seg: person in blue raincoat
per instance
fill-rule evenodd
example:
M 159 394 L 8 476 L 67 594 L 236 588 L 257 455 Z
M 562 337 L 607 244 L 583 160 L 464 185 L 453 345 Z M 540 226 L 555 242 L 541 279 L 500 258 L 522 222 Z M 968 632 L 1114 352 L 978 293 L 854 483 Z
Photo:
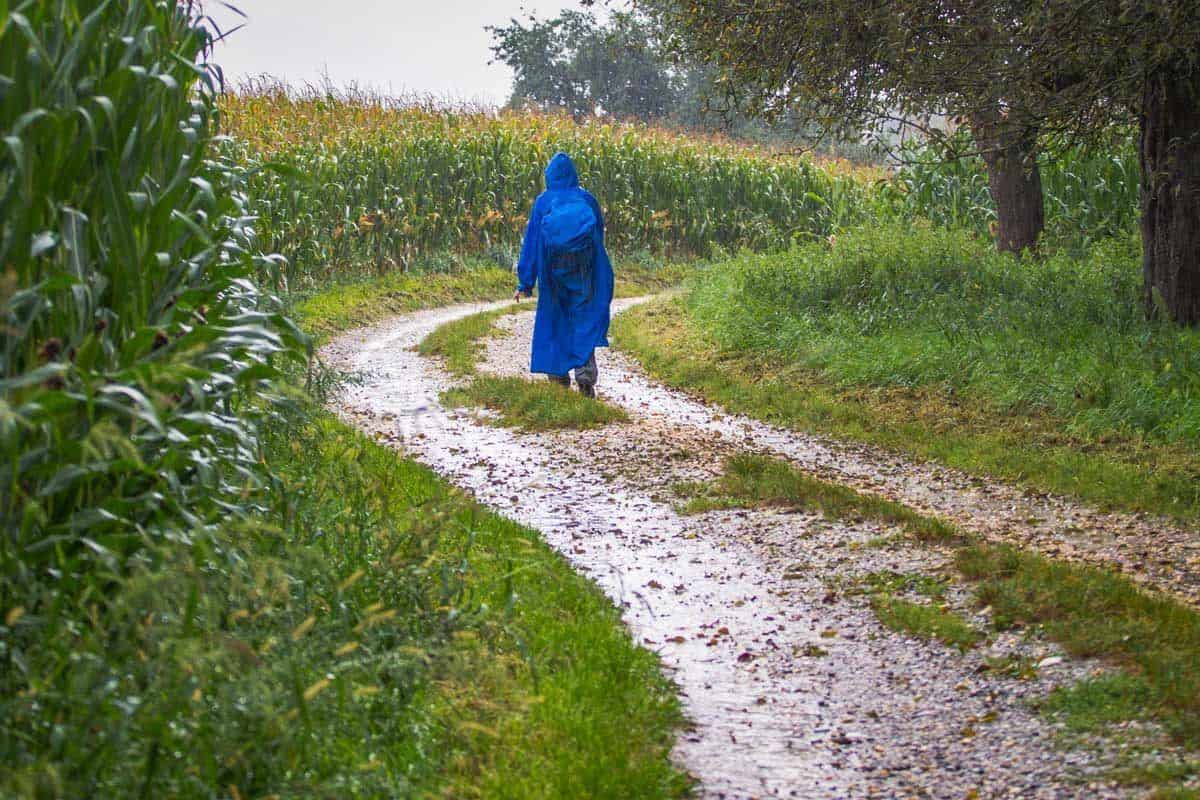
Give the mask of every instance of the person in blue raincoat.
M 579 186 L 577 170 L 570 157 L 560 151 L 551 160 L 545 170 L 546 189 L 534 202 L 524 237 L 521 254 L 517 266 L 518 287 L 513 297 L 530 296 L 536 284 L 539 290 L 531 352 L 531 372 L 545 374 L 551 379 L 569 387 L 572 370 L 580 392 L 593 397 L 598 376 L 594 348 L 608 346 L 607 336 L 614 279 L 612 267 L 604 246 L 604 222 L 599 204 L 591 194 Z

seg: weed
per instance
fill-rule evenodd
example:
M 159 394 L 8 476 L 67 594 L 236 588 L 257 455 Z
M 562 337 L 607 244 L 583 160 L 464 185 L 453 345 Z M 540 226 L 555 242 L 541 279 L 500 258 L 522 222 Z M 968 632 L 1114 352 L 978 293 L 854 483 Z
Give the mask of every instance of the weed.
M 1086 698 L 1104 690 L 1121 689 L 1119 700 L 1127 705 L 1137 699 L 1148 713 L 1162 718 L 1178 740 L 1193 744 L 1200 742 L 1200 676 L 1194 668 L 1200 648 L 1200 614 L 1175 600 L 1143 590 L 1126 577 L 1095 567 L 1049 559 L 1005 545 L 974 543 L 958 550 L 955 561 L 964 575 L 975 584 L 979 603 L 991 606 L 997 628 L 1016 624 L 1035 625 L 1074 655 L 1103 657 L 1125 668 L 1130 677 L 1091 686 L 1092 694 L 1064 695 L 1064 702 L 1072 697 Z M 1132 695 L 1133 689 L 1145 686 L 1143 694 Z
M 958 615 L 932 603 L 916 603 L 884 593 L 872 598 L 872 607 L 880 621 L 887 627 L 900 632 L 906 632 L 924 639 L 934 639 L 963 651 L 973 648 L 983 636 Z

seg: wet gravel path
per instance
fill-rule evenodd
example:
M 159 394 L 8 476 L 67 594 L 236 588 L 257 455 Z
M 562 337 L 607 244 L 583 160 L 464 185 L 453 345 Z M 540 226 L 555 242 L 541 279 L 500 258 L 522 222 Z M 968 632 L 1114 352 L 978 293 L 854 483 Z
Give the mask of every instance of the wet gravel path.
M 615 379 L 604 386 L 604 396 L 616 404 L 639 410 L 642 417 L 671 427 L 685 424 L 738 443 L 739 448 L 782 455 L 816 476 L 893 499 L 915 509 L 940 516 L 989 539 L 1031 547 L 1045 555 L 1115 568 L 1134 580 L 1200 608 L 1200 532 L 1148 514 L 1107 513 L 1053 494 L 997 483 L 935 464 L 916 464 L 875 448 L 778 428 L 735 415 L 716 413 L 708 406 L 684 394 L 665 390 L 648 379 L 635 361 L 615 351 L 604 360 Z M 532 332 L 532 317 L 522 315 L 503 319 L 500 324 L 514 332 L 514 338 L 502 340 L 491 350 L 492 370 L 518 374 L 525 369 L 529 353 L 522 346 Z
M 736 798 L 944 797 L 1101 798 L 1127 795 L 1098 777 L 1118 754 L 1110 744 L 1079 751 L 1055 747 L 1056 729 L 1029 710 L 1029 699 L 1096 669 L 1096 665 L 1065 659 L 1048 643 L 1005 634 L 968 653 L 891 632 L 878 623 L 866 595 L 853 589 L 866 574 L 881 571 L 935 575 L 947 569 L 949 554 L 936 548 L 913 546 L 895 531 L 872 523 L 846 524 L 803 513 L 741 510 L 682 517 L 676 511 L 672 483 L 715 476 L 724 455 L 748 449 L 781 453 L 807 467 L 888 493 L 902 487 L 928 498 L 927 508 L 940 511 L 955 499 L 915 477 L 868 469 L 823 443 L 719 412 L 651 382 L 630 361 L 611 351 L 600 351 L 601 395 L 631 412 L 632 421 L 593 431 L 530 435 L 488 425 L 476 412 L 442 408 L 437 396 L 453 382 L 439 366 L 410 349 L 440 323 L 493 306 L 470 305 L 421 312 L 343 336 L 322 349 L 326 360 L 361 377 L 339 398 L 338 413 L 434 468 L 493 508 L 534 528 L 622 607 L 634 637 L 659 654 L 680 689 L 693 727 L 681 733 L 675 755 L 700 782 L 700 796 Z M 531 314 L 503 318 L 516 335 L 491 340 L 485 370 L 503 373 L 525 373 Z M 985 659 L 1007 654 L 1045 663 L 1034 680 L 1018 680 L 987 669 Z M 972 608 L 962 589 L 950 586 L 947 602 L 983 627 L 986 613 Z

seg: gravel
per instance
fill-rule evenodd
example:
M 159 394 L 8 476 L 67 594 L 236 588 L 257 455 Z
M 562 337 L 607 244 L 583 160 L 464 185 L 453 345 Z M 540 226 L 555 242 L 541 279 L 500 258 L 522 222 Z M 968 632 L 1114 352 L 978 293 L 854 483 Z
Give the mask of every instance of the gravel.
M 912 544 L 884 525 L 830 521 L 813 514 L 729 509 L 689 517 L 677 514 L 672 484 L 717 476 L 724 455 L 744 450 L 780 454 L 817 474 L 894 497 L 978 529 L 1040 546 L 1042 526 L 1016 523 L 1029 518 L 1099 522 L 1110 517 L 1048 497 L 1027 497 L 1008 487 L 989 486 L 932 465 L 912 465 L 864 448 L 842 445 L 726 414 L 651 382 L 631 360 L 610 351 L 598 351 L 601 397 L 629 410 L 632 420 L 596 430 L 529 434 L 491 425 L 477 412 L 442 408 L 437 396 L 454 381 L 435 363 L 421 358 L 411 348 L 439 324 L 496 305 L 470 305 L 420 312 L 343 336 L 322 349 L 324 359 L 361 377 L 336 402 L 341 416 L 434 468 L 494 509 L 535 529 L 579 571 L 591 577 L 622 610 L 633 637 L 656 652 L 680 690 L 692 727 L 680 733 L 674 756 L 700 781 L 699 796 L 718 798 L 787 797 L 817 798 L 930 797 L 1105 798 L 1131 796 L 1101 776 L 1120 754 L 1109 741 L 1067 751 L 1058 744 L 1058 729 L 1031 711 L 1029 700 L 1102 668 L 1064 655 L 1050 643 L 1009 633 L 967 653 L 888 630 L 877 621 L 865 594 L 848 590 L 873 571 L 947 573 L 949 552 Z M 514 335 L 490 340 L 484 370 L 505 374 L 526 373 L 531 313 L 501 318 Z M 1019 680 L 988 669 L 984 659 L 1006 655 L 1047 662 L 1034 679 Z M 982 628 L 988 621 L 962 588 L 950 586 L 947 602 Z M 1080 546 L 1086 558 L 1100 551 Z

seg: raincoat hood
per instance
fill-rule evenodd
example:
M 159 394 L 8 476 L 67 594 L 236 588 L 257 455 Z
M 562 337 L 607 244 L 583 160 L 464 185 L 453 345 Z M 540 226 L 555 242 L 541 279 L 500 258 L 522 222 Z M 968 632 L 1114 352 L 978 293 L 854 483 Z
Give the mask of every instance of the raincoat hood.
M 563 152 L 559 152 L 551 160 L 545 170 L 546 189 L 566 189 L 578 187 L 579 183 L 577 170 L 571 158 Z

